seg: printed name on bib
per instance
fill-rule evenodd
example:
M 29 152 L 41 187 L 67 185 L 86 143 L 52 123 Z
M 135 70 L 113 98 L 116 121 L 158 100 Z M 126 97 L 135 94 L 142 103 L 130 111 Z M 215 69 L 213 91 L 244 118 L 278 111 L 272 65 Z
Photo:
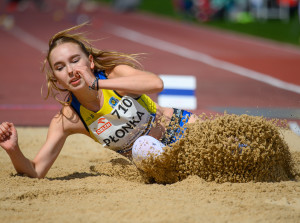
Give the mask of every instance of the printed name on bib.
M 140 118 L 137 120 L 135 120 L 135 117 L 132 117 L 132 120 L 128 121 L 124 126 L 121 126 L 121 128 L 115 131 L 114 134 L 111 135 L 107 138 L 103 140 L 106 145 L 106 146 L 110 146 L 111 142 L 113 142 L 115 143 L 119 141 L 119 139 L 123 138 L 128 133 L 130 133 L 130 129 L 131 130 L 135 129 L 133 128 L 138 126 L 136 125 L 141 122 L 143 114 L 144 116 L 145 114 L 146 113 L 138 112 L 137 110 L 137 116 Z
M 111 148 L 112 149 L 124 149 L 129 147 L 138 137 L 142 135 L 147 134 L 151 127 L 152 122 L 154 118 L 149 112 L 134 99 L 128 96 L 124 96 L 116 105 L 110 114 L 105 115 L 101 117 L 92 123 L 89 127 L 98 141 L 102 143 L 103 145 Z

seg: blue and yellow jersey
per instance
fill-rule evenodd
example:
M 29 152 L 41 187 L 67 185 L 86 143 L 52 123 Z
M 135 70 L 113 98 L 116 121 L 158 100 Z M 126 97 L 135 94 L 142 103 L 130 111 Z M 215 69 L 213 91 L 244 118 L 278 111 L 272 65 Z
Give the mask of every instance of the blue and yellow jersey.
M 93 112 L 82 106 L 75 96 L 73 94 L 71 105 L 80 117 L 87 130 L 94 139 L 103 145 L 114 150 L 124 150 L 130 148 L 137 137 L 147 134 L 149 132 L 156 115 L 156 105 L 150 97 L 144 94 L 135 99 L 128 96 L 121 96 L 113 90 L 101 89 L 104 99 L 101 109 L 97 112 Z M 94 74 L 100 79 L 108 79 L 103 71 Z

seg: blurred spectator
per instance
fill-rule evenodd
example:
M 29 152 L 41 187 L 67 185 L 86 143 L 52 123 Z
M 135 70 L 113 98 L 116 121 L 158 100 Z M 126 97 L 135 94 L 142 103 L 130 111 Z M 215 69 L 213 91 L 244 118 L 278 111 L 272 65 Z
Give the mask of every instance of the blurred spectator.
M 116 11 L 123 12 L 127 12 L 136 10 L 139 7 L 141 0 L 113 0 L 113 6 Z
M 246 23 L 254 21 L 256 19 L 275 19 L 288 20 L 295 12 L 300 10 L 300 5 L 299 0 L 173 0 L 173 4 L 176 11 L 185 17 L 189 19 L 196 19 L 203 22 L 216 19 L 224 19 L 236 22 L 242 23 Z
M 1 9 L 5 8 L 5 12 L 11 13 L 12 12 L 17 11 L 15 10 L 23 11 L 27 8 L 30 2 L 32 1 L 36 7 L 38 9 L 42 11 L 46 10 L 47 8 L 46 4 L 44 0 L 4 0 L 4 1 L 1 6 Z
M 78 9 L 80 6 L 82 2 L 82 0 L 67 0 L 66 6 L 66 10 L 68 13 L 72 13 L 78 11 Z
M 76 23 L 76 24 L 80 24 L 85 22 L 89 22 L 91 20 L 88 14 L 84 13 L 85 10 L 81 10 L 83 6 L 89 2 L 88 0 L 66 0 L 66 11 L 68 15 L 69 20 L 70 20 Z
M 65 0 L 66 2 L 66 12 L 69 13 L 80 13 L 78 12 L 82 9 L 83 11 L 90 12 L 97 10 L 98 6 L 98 2 L 94 0 Z
M 175 9 L 176 13 L 177 12 L 186 18 L 191 19 L 196 17 L 195 14 L 196 16 L 194 1 L 192 0 L 173 0 L 173 5 Z
M 14 12 L 19 11 L 23 11 L 27 9 L 29 5 L 30 2 L 33 2 L 37 9 L 43 11 L 45 11 L 47 8 L 45 2 L 42 0 L 5 0 L 1 2 L 0 9 L 1 14 L 0 17 L 0 26 L 4 27 L 6 29 L 11 29 L 14 27 L 15 23 L 15 21 Z

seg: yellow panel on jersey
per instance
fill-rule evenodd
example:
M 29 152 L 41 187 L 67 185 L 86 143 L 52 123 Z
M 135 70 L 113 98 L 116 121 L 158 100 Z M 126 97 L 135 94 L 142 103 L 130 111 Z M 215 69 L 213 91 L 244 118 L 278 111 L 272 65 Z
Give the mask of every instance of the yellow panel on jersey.
M 112 90 L 108 90 L 102 89 L 104 100 L 102 108 L 96 113 L 89 110 L 82 106 L 78 100 L 74 97 L 72 105 L 77 112 L 88 129 L 92 138 L 101 143 L 102 145 L 114 150 L 125 150 L 131 147 L 134 141 L 139 137 L 148 133 L 149 132 L 156 115 L 156 105 L 151 98 L 144 94 L 136 99 L 126 96 L 122 97 Z

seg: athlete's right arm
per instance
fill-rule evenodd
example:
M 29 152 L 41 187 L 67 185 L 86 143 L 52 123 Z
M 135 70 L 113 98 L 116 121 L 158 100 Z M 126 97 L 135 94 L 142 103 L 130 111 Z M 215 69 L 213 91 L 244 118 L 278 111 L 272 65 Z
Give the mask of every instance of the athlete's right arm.
M 36 156 L 32 161 L 26 158 L 21 151 L 19 147 L 18 142 L 17 131 L 12 123 L 5 122 L 0 125 L 0 145 L 8 154 L 17 172 L 21 174 L 25 174 L 30 177 L 39 178 L 43 178 L 47 173 L 59 154 L 64 144 L 66 139 L 70 134 L 75 133 L 85 133 L 84 128 L 82 123 L 77 121 L 71 120 L 65 115 L 59 113 L 53 118 L 49 127 L 47 138 L 45 143 L 40 150 Z

